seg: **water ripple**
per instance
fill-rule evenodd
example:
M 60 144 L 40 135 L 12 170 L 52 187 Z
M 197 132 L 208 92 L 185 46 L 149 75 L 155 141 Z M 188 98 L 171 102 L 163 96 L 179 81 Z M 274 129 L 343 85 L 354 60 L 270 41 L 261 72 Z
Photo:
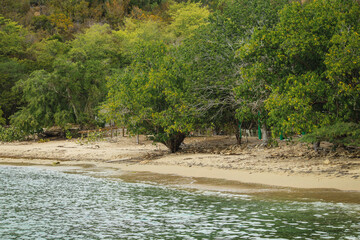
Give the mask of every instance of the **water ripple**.
M 116 180 L 103 179 L 25 167 L 2 167 L 0 169 L 0 239 L 290 239 L 360 239 L 360 206 L 356 204 L 338 204 L 318 202 L 308 203 L 285 201 L 278 201 L 260 200 L 246 196 L 209 192 L 190 192 L 145 184 L 135 183 L 128 183 Z

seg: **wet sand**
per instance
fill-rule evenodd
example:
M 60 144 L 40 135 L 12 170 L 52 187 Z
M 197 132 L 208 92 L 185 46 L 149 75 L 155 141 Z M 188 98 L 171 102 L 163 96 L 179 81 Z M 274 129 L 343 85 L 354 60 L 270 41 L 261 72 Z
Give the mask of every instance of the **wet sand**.
M 349 203 L 360 204 L 360 191 L 349 191 L 327 188 L 306 188 L 282 187 L 273 185 L 241 182 L 237 180 L 228 180 L 224 178 L 200 177 L 189 176 L 165 173 L 157 173 L 154 171 L 130 171 L 129 168 L 109 165 L 85 163 L 80 164 L 78 163 L 68 162 L 65 164 L 50 164 L 46 161 L 36 160 L 36 163 L 20 162 L 20 159 L 14 162 L 8 162 L 4 159 L 0 159 L 0 165 L 15 166 L 30 166 L 50 170 L 61 171 L 67 173 L 88 175 L 93 177 L 97 177 L 115 179 L 120 179 L 127 182 L 137 182 L 164 186 L 191 191 L 214 191 L 234 194 L 247 195 L 263 199 L 279 200 L 302 201 L 308 202 L 319 201 L 341 203 Z

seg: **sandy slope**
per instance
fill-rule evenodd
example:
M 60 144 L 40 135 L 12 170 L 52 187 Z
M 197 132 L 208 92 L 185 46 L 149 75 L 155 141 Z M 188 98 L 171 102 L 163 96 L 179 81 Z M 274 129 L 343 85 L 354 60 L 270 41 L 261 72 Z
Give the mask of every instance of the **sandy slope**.
M 235 139 L 230 137 L 223 136 L 195 137 L 186 139 L 182 152 L 174 154 L 169 154 L 163 145 L 154 145 L 143 137 L 138 146 L 134 138 L 122 137 L 90 143 L 81 143 L 77 140 L 70 140 L 52 141 L 43 143 L 31 142 L 9 143 L 0 144 L 0 162 L 4 163 L 33 164 L 44 164 L 57 166 L 80 165 L 92 165 L 98 167 L 112 168 L 127 171 L 147 171 L 164 174 L 173 174 L 191 177 L 202 177 L 231 180 L 243 182 L 302 188 L 333 188 L 343 190 L 353 190 L 360 191 L 360 158 L 357 152 L 349 152 L 339 148 L 336 152 L 324 151 L 315 154 L 306 144 L 280 143 L 280 147 L 267 149 L 260 146 L 261 142 L 255 138 L 250 138 L 247 143 L 240 147 L 234 145 Z

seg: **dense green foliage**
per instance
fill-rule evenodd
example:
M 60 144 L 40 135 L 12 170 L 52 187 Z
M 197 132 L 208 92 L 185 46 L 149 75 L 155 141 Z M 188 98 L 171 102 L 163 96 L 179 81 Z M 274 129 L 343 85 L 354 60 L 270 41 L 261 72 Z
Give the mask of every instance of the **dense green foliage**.
M 235 134 L 240 144 L 239 124 L 246 128 L 254 127 L 259 124 L 265 129 L 271 129 L 274 137 L 280 132 L 287 134 L 307 133 L 304 141 L 316 142 L 328 140 L 338 145 L 342 140 L 345 145 L 358 145 L 358 132 L 360 117 L 360 36 L 360 6 L 358 0 L 322 0 L 301 2 L 284 0 L 236 0 L 195 2 L 102 0 L 29 1 L 7 1 L 0 9 L 0 78 L 0 125 L 9 124 L 25 134 L 42 131 L 44 127 L 59 126 L 65 129 L 74 123 L 84 129 L 103 125 L 103 120 L 127 127 L 132 134 L 149 134 L 155 141 L 164 143 L 173 152 L 177 151 L 184 138 L 192 131 L 200 127 L 204 127 Z
M 19 81 L 17 85 L 23 92 L 23 96 L 26 106 L 12 116 L 12 124 L 26 131 L 36 130 L 45 127 L 56 125 L 63 127 L 70 123 L 80 124 L 83 127 L 96 125 L 95 120 L 97 114 L 96 109 L 100 102 L 104 100 L 105 94 L 106 78 L 114 67 L 121 67 L 122 58 L 114 47 L 114 40 L 108 25 L 94 25 L 83 34 L 78 35 L 72 42 L 68 44 L 58 42 L 58 40 L 48 40 L 41 43 L 45 50 L 37 56 L 39 61 L 47 62 L 48 66 L 47 70 L 42 69 L 32 72 L 27 80 Z M 46 51 L 52 51 L 48 54 Z
M 185 137 L 193 128 L 194 114 L 185 97 L 187 87 L 184 78 L 180 76 L 179 66 L 176 61 L 176 47 L 165 42 L 173 42 L 179 37 L 185 39 L 193 35 L 196 29 L 204 24 L 209 12 L 196 4 L 188 3 L 186 4 L 176 4 L 171 8 L 173 21 L 170 25 L 164 26 L 158 21 L 149 20 L 144 22 L 127 22 L 125 29 L 116 33 L 127 47 L 126 51 L 134 58 L 131 64 L 110 79 L 108 99 L 104 106 L 104 113 L 112 119 L 127 125 L 129 130 L 133 132 L 152 135 L 153 140 L 165 144 L 172 152 L 176 152 Z M 191 11 L 197 20 L 196 24 L 190 19 L 186 18 Z
M 0 141 L 3 142 L 9 142 L 26 139 L 26 134 L 21 129 L 14 127 L 4 128 L 6 127 L 0 126 Z
M 359 18 L 360 10 L 358 1 L 337 1 L 316 1 L 306 4 L 295 3 L 285 6 L 279 14 L 279 22 L 271 28 L 267 27 L 258 29 L 254 32 L 249 42 L 239 49 L 239 55 L 245 66 L 241 70 L 243 81 L 236 91 L 240 100 L 249 95 L 250 99 L 244 98 L 248 106 L 238 109 L 239 113 L 261 111 L 267 122 L 274 129 L 273 133 L 284 132 L 293 133 L 310 132 L 317 128 L 333 124 L 338 121 L 349 121 L 359 124 L 358 96 L 359 91 L 359 68 L 356 68 L 357 61 L 351 57 L 356 48 L 360 47 L 349 37 L 359 31 Z M 344 63 L 343 67 L 340 63 Z
M 330 126 L 327 126 L 316 129 L 311 133 L 304 136 L 301 141 L 310 143 L 314 143 L 323 141 L 327 141 L 334 144 L 336 146 L 355 146 L 360 147 L 360 128 L 359 124 L 352 123 L 348 123 L 340 122 Z
M 244 123 L 247 119 L 236 117 L 236 113 L 241 107 L 242 102 L 236 98 L 234 88 L 238 87 L 241 80 L 239 73 L 239 69 L 241 69 L 241 61 L 237 57 L 237 50 L 244 45 L 253 30 L 269 24 L 277 19 L 277 11 L 288 1 L 278 1 L 275 3 L 269 0 L 261 0 L 251 1 L 246 0 L 230 2 L 221 13 L 214 13 L 209 20 L 209 24 L 205 26 L 191 38 L 184 42 L 179 51 L 187 54 L 180 54 L 179 61 L 182 61 L 187 70 L 184 74 L 187 81 L 189 100 L 202 119 L 197 119 L 207 126 L 211 124 L 217 129 L 222 129 L 226 128 L 227 132 L 235 133 L 239 143 L 241 142 L 239 131 L 239 119 Z
M 31 42 L 28 38 L 28 32 L 22 27 L 15 22 L 0 16 L 0 97 L 0 104 L 1 108 L 0 113 L 0 124 L 2 121 L 2 113 L 7 121 L 9 117 L 16 112 L 16 109 L 19 105 L 20 97 L 17 92 L 12 89 L 12 88 L 18 80 L 24 78 L 29 71 L 31 64 L 27 58 L 27 49 Z

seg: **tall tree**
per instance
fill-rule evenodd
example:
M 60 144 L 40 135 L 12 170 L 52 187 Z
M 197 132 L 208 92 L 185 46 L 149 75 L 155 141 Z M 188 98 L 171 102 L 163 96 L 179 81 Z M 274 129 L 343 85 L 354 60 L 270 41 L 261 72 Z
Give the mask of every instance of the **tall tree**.
M 104 107 L 105 115 L 126 125 L 132 132 L 152 135 L 154 141 L 164 143 L 172 153 L 178 151 L 180 146 L 187 134 L 192 128 L 194 120 L 192 109 L 188 106 L 184 96 L 186 92 L 185 80 L 179 72 L 180 65 L 175 60 L 177 44 L 166 44 L 170 43 L 177 43 L 176 38 L 185 38 L 194 34 L 185 30 L 187 25 L 193 31 L 197 30 L 192 20 L 183 17 L 191 14 L 188 8 L 194 8 L 194 16 L 198 23 L 203 22 L 207 15 L 198 4 L 187 3 L 177 6 L 172 22 L 165 30 L 164 24 L 159 21 L 148 20 L 143 22 L 128 20 L 125 28 L 117 33 L 120 40 L 125 42 L 129 53 L 132 58 L 132 63 L 127 69 L 110 79 L 109 94 Z M 178 19 L 185 19 L 183 22 Z
M 175 38 L 179 38 L 184 39 L 193 36 L 200 27 L 208 24 L 208 18 L 210 14 L 209 10 L 205 7 L 201 7 L 201 3 L 182 2 L 184 3 L 173 3 L 169 8 L 168 12 L 171 18 L 170 25 L 166 28 L 169 32 L 175 35 Z
M 328 97 L 329 105 L 332 107 L 331 110 L 337 117 L 341 117 L 342 121 L 360 123 L 360 38 L 359 34 L 360 30 L 360 21 L 357 19 L 357 23 L 351 22 L 353 23 L 345 22 L 340 24 L 338 33 L 334 34 L 330 43 L 332 45 L 326 55 L 325 60 L 326 69 L 325 74 L 330 84 L 335 90 L 333 95 Z M 355 11 L 354 7 L 351 11 Z
M 358 112 L 357 107 L 359 103 L 357 99 L 358 93 L 358 65 L 356 65 L 356 56 L 353 60 L 349 52 L 341 53 L 344 48 L 350 51 L 356 48 L 357 41 L 355 32 L 358 28 L 360 8 L 357 1 L 343 1 L 339 0 L 327 1 L 319 0 L 302 5 L 295 3 L 285 8 L 281 13 L 281 19 L 275 31 L 271 34 L 272 38 L 265 36 L 266 40 L 272 42 L 273 50 L 273 57 L 268 62 L 272 64 L 276 64 L 278 68 L 272 68 L 265 64 L 263 68 L 271 68 L 272 73 L 278 78 L 269 83 L 272 91 L 266 103 L 266 107 L 269 112 L 270 119 L 274 127 L 290 132 L 309 132 L 316 128 L 328 125 L 338 121 L 357 121 Z M 353 61 L 341 66 L 339 63 L 345 63 L 348 59 Z M 344 85 L 348 86 L 349 91 L 344 91 Z M 258 34 L 258 43 L 261 43 Z M 355 38 L 350 37 L 355 33 Z
M 234 89 L 239 86 L 239 67 L 242 63 L 240 58 L 237 58 L 237 50 L 246 43 L 255 29 L 267 26 L 271 27 L 277 19 L 277 12 L 288 1 L 260 1 L 241 0 L 237 1 L 227 1 L 222 12 L 213 14 L 210 18 L 208 24 L 197 30 L 194 36 L 184 41 L 184 45 L 180 47 L 180 58 L 188 72 L 185 74 L 189 88 L 189 100 L 201 116 L 203 124 L 219 126 L 227 125 L 236 136 L 239 144 L 241 143 L 239 128 L 239 120 L 243 121 L 248 120 L 241 116 L 236 116 L 237 112 L 241 105 L 241 101 L 236 96 Z
M 123 72 L 113 76 L 110 80 L 110 89 L 107 101 L 104 106 L 105 114 L 109 116 L 114 120 L 124 123 L 131 133 L 151 135 L 154 142 L 160 142 L 167 146 L 171 152 L 176 152 L 189 131 L 192 130 L 192 119 L 189 111 L 191 111 L 183 100 L 184 90 L 184 81 L 173 74 L 173 67 L 174 60 L 171 56 L 170 52 L 170 48 L 161 41 L 152 41 L 150 42 L 142 42 L 138 47 L 142 57 L 137 59 Z
M 0 16 L 0 107 L 4 115 L 4 118 L 8 121 L 9 116 L 15 113 L 17 106 L 19 106 L 20 98 L 19 94 L 12 89 L 15 83 L 24 77 L 31 68 L 31 61 L 28 60 L 28 55 L 27 50 L 32 41 L 28 37 L 29 33 L 23 28 L 15 22 Z
M 22 90 L 26 105 L 12 117 L 12 123 L 27 131 L 33 131 L 43 127 L 57 125 L 63 127 L 68 123 L 79 124 L 84 128 L 95 125 L 97 112 L 96 108 L 106 95 L 106 78 L 110 73 L 111 69 L 122 64 L 122 56 L 117 50 L 109 26 L 105 25 L 94 25 L 83 34 L 78 35 L 76 39 L 68 43 L 60 43 L 55 40 L 51 40 L 47 44 L 57 47 L 57 50 L 45 47 L 44 49 L 52 51 L 57 55 L 52 60 L 52 66 L 45 70 L 39 70 L 32 73 L 28 79 L 21 81 L 18 85 Z M 51 54 L 47 53 L 37 55 L 48 59 Z

